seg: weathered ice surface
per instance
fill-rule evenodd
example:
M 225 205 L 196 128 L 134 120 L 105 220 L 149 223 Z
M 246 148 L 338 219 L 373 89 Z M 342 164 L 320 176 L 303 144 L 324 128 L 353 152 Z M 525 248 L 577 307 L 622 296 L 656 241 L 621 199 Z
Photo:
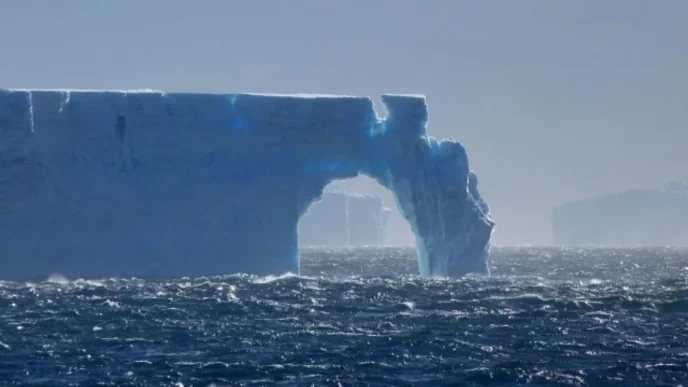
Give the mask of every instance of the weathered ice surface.
M 488 207 L 478 194 L 476 177 L 469 169 L 467 153 L 459 142 L 426 137 L 427 110 L 424 96 L 382 96 L 389 116 L 380 121 L 369 98 L 340 96 L 221 94 L 168 94 L 156 91 L 0 90 L 0 279 L 38 278 L 58 272 L 69 277 L 136 276 L 192 276 L 238 273 L 268 274 L 299 273 L 298 222 L 329 182 L 365 174 L 393 192 L 399 207 L 416 235 L 420 273 L 424 276 L 459 276 L 470 272 L 488 274 L 489 241 L 493 225 Z
M 338 189 L 326 189 L 322 196 L 322 200 L 314 203 L 300 220 L 298 233 L 300 246 L 381 246 L 385 244 L 387 226 L 390 210 L 384 206 L 382 198 L 374 196 L 363 195 Z
M 688 246 L 688 183 L 671 183 L 661 187 L 649 189 L 639 189 L 613 194 L 603 195 L 565 204 L 554 209 L 552 222 L 555 243 L 567 245 L 606 245 L 629 246 L 663 246 L 667 245 Z

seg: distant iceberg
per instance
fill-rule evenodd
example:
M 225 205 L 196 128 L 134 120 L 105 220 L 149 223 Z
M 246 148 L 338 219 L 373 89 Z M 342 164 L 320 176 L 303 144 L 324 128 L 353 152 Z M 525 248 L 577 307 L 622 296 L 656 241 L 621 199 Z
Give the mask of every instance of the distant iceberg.
M 439 140 L 426 136 L 427 108 L 423 96 L 383 95 L 388 116 L 379 120 L 370 98 L 341 96 L 165 93 L 157 91 L 0 90 L 0 279 L 14 279 L 61 273 L 69 278 L 113 276 L 193 276 L 238 273 L 268 274 L 299 273 L 298 222 L 331 181 L 367 175 L 392 191 L 402 215 L 407 219 L 416 238 L 421 276 L 459 276 L 469 273 L 489 274 L 488 261 L 493 224 L 488 206 L 480 195 L 463 146 L 452 139 Z
M 553 232 L 555 243 L 565 245 L 601 245 L 624 246 L 664 246 L 669 245 L 688 246 L 688 183 L 675 182 L 654 188 L 629 190 L 624 192 L 602 195 L 564 204 L 554 209 L 552 219 Z
M 383 205 L 382 197 L 365 195 L 336 188 L 326 188 L 321 201 L 314 202 L 299 222 L 299 243 L 300 247 L 311 246 L 383 246 L 385 242 L 389 217 L 391 210 Z

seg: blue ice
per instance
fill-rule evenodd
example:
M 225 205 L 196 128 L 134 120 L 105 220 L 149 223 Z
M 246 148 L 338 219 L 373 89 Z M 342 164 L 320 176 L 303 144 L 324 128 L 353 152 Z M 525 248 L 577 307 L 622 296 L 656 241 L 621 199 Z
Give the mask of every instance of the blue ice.
M 452 139 L 438 140 L 426 135 L 428 112 L 424 96 L 383 95 L 387 116 L 384 120 L 377 117 L 371 98 L 340 96 L 168 93 L 147 91 L 0 90 L 0 279 L 35 278 L 61 272 L 68 277 L 153 276 L 191 276 L 242 273 L 276 275 L 299 272 L 298 221 L 321 196 L 327 183 L 366 174 L 394 193 L 396 204 L 414 232 L 418 253 L 419 272 L 423 277 L 460 276 L 471 273 L 489 275 L 490 240 L 494 224 L 487 204 L 480 195 L 476 175 L 471 171 L 464 146 Z

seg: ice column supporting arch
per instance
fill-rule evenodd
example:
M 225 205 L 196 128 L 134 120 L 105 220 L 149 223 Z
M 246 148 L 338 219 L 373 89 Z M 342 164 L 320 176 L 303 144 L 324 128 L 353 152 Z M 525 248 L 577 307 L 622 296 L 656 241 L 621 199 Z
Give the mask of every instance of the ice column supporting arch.
M 394 193 L 397 206 L 410 225 L 416 240 L 420 274 L 424 276 L 462 276 L 469 273 L 489 275 L 490 239 L 494 225 L 489 208 L 478 192 L 476 175 L 470 170 L 467 153 L 462 144 L 452 139 L 438 140 L 426 134 L 428 115 L 425 98 L 421 96 L 384 95 L 382 99 L 388 113 L 386 119 L 377 123 L 372 136 L 375 160 L 363 168 L 363 172 L 375 178 Z

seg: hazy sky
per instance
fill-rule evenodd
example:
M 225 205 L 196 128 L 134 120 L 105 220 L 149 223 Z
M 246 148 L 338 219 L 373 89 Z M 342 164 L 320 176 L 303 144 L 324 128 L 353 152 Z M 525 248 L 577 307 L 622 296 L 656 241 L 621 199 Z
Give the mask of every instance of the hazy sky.
M 606 192 L 656 185 L 673 180 L 688 180 L 688 0 L 529 1 L 391 0 L 344 1 L 214 0 L 20 0 L 0 0 L 0 88 L 153 88 L 168 91 L 220 92 L 327 93 L 377 96 L 383 93 L 415 93 L 427 95 L 430 112 L 429 133 L 438 137 L 454 137 L 466 145 L 482 191 L 491 205 L 497 225 L 496 243 L 551 243 L 550 213 L 553 206 L 569 200 Z M 392 241 L 405 241 L 404 226 L 395 225 Z M 354 184 L 364 191 L 383 192 L 365 181 Z

